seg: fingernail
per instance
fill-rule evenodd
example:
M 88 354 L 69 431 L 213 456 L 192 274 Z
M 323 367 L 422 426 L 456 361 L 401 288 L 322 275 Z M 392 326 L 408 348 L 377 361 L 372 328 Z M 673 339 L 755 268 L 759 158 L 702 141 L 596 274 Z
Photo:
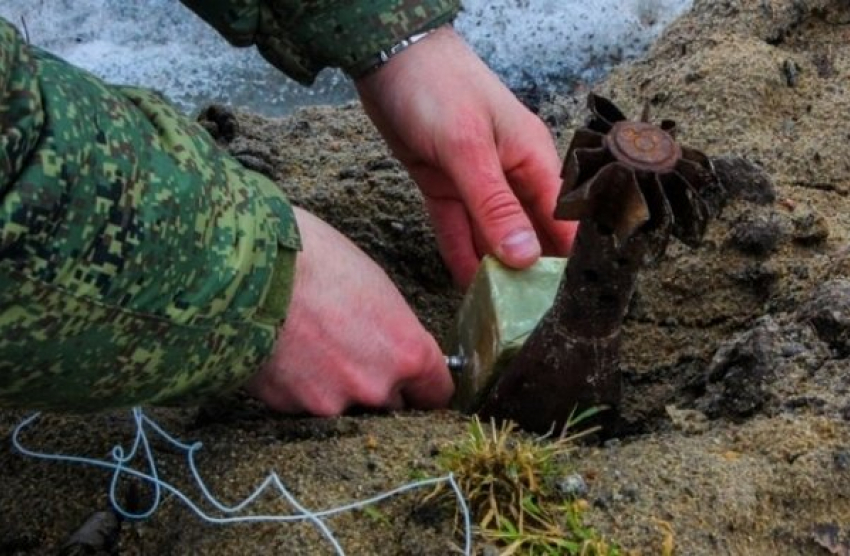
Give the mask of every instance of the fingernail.
M 503 240 L 500 246 L 500 250 L 502 255 L 511 259 L 518 260 L 530 260 L 535 259 L 540 255 L 541 249 L 533 230 L 525 229 L 520 229 L 512 232 Z

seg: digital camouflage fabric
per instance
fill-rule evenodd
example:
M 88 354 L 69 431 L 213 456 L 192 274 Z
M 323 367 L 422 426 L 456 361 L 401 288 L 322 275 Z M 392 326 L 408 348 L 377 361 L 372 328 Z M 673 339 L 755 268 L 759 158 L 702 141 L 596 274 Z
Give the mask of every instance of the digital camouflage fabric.
M 461 8 L 458 0 L 181 0 L 236 46 L 255 45 L 261 54 L 274 65 L 295 79 L 305 84 L 311 83 L 319 71 L 325 67 L 339 67 L 350 73 L 359 74 L 363 69 L 362 64 L 380 51 L 416 33 L 433 29 L 452 20 Z
M 218 148 L 202 128 L 175 112 L 163 99 L 150 91 L 110 86 L 26 43 L 9 22 L 0 21 L 0 405 L 17 407 L 86 410 L 142 404 L 169 404 L 189 401 L 236 386 L 257 370 L 271 350 L 291 293 L 296 251 L 301 247 L 291 207 L 275 185 L 262 176 L 245 169 Z M 254 45 L 273 65 L 306 84 L 326 65 L 351 69 L 403 38 L 450 21 L 459 9 L 459 2 L 446 0 L 308 1 L 280 0 L 183 0 L 236 46 Z
M 178 114 L 154 92 L 105 86 L 98 79 L 26 44 L 10 24 L 0 19 L 0 364 L 0 404 L 16 407 L 90 410 L 118 406 L 173 403 L 233 387 L 257 370 L 273 346 L 289 295 L 299 239 L 291 207 L 275 185 L 261 175 L 246 170 L 217 147 L 203 128 Z

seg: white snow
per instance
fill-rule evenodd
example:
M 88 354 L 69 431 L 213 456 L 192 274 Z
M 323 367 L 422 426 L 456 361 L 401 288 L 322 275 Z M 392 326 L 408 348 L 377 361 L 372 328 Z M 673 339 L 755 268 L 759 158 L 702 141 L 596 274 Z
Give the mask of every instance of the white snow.
M 280 74 L 251 49 L 234 48 L 176 0 L 149 0 L 140 3 L 115 0 L 2 0 L 0 15 L 23 29 L 33 43 L 114 83 L 139 85 L 158 89 L 186 110 L 214 101 L 247 108 L 270 115 L 286 113 L 296 105 L 339 102 L 354 97 L 353 87 L 339 71 L 324 71 L 313 88 L 305 88 Z M 612 64 L 640 55 L 670 21 L 691 6 L 690 0 L 467 0 L 455 26 L 512 88 L 535 85 L 545 88 L 563 87 L 578 80 L 593 80 L 603 74 Z

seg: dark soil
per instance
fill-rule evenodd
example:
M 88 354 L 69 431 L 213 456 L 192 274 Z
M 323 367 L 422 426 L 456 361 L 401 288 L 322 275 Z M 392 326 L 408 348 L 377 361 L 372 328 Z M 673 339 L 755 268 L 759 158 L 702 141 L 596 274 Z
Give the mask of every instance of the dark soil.
M 823 530 L 832 531 L 835 555 L 850 527 L 850 137 L 850 5 L 839 0 L 698 0 L 692 11 L 672 26 L 643 61 L 618 69 L 594 89 L 636 118 L 648 101 L 654 118 L 678 121 L 681 141 L 712 156 L 730 196 L 698 250 L 675 243 L 656 266 L 642 273 L 626 322 L 621 362 L 626 384 L 621 437 L 577 451 L 574 463 L 589 483 L 590 522 L 607 536 L 642 554 L 661 553 L 665 528 L 672 530 L 678 555 L 830 554 Z M 386 268 L 429 329 L 442 338 L 448 335 L 460 298 L 438 256 L 417 189 L 378 138 L 358 105 L 304 109 L 286 120 L 214 113 L 206 118 L 226 146 L 246 164 L 275 177 L 294 200 L 343 231 Z M 273 470 L 308 508 L 325 508 L 376 494 L 424 475 L 437 475 L 435 451 L 465 434 L 467 417 L 451 412 L 362 415 L 326 420 L 276 416 L 239 395 L 197 408 L 151 410 L 150 414 L 180 439 L 204 441 L 198 464 L 212 491 L 231 504 L 246 496 Z M 108 473 L 99 469 L 26 459 L 0 443 L 0 554 L 54 554 L 93 512 L 107 509 Z M 116 543 L 121 554 L 332 554 L 331 547 L 310 524 L 205 525 L 171 495 L 148 521 L 125 525 Z M 380 513 L 349 512 L 328 521 L 348 554 L 404 555 L 451 554 L 453 513 L 420 508 L 413 494 L 376 506 Z M 28 446 L 107 458 L 112 444 L 132 442 L 131 418 L 124 413 L 88 416 L 46 415 L 23 438 Z M 587 115 L 582 94 L 543 99 L 535 107 L 554 132 L 564 153 L 572 132 Z M 154 443 L 162 473 L 181 485 L 189 485 L 183 456 L 161 440 Z M 254 512 L 292 511 L 273 496 L 264 496 Z M 0 411 L 0 429 L 7 437 L 24 414 Z M 149 490 L 132 493 L 121 485 L 127 503 L 145 506 Z

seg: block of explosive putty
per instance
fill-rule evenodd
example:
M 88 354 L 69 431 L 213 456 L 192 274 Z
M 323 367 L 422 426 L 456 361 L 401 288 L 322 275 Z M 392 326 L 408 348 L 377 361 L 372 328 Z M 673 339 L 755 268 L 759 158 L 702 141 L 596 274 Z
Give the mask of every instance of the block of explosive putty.
M 474 412 L 486 398 L 498 375 L 507 365 L 552 304 L 567 263 L 567 258 L 542 257 L 530 268 L 521 270 L 511 269 L 490 256 L 485 256 L 481 263 L 472 284 L 464 297 L 450 341 L 451 353 L 460 357 L 462 365 L 454 374 L 456 386 L 453 407 L 466 412 Z

